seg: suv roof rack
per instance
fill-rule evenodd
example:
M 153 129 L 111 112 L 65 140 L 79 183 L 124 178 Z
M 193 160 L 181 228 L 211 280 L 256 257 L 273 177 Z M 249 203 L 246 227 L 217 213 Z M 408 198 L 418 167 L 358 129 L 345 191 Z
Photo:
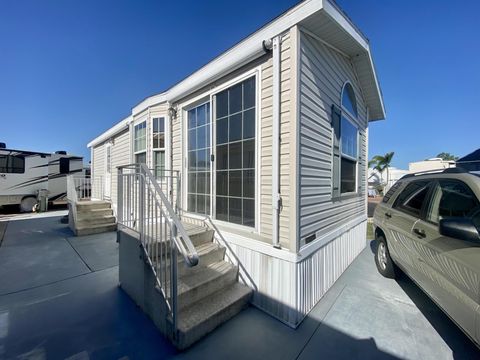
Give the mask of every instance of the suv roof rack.
M 436 174 L 442 173 L 445 174 L 453 174 L 464 173 L 468 173 L 468 171 L 463 168 L 459 167 L 455 167 L 451 168 L 441 169 L 435 170 L 431 170 L 418 172 L 404 175 L 400 180 L 409 178 L 421 175 Z

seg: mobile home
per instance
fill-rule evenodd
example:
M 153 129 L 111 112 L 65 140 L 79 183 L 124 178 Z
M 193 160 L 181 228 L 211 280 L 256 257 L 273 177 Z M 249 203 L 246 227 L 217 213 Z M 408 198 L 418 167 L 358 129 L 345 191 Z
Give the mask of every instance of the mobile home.
M 182 218 L 207 219 L 219 234 L 245 276 L 243 282 L 255 291 L 250 303 L 295 328 L 366 245 L 368 123 L 385 117 L 384 105 L 367 39 L 332 0 L 305 0 L 281 15 L 167 91 L 149 97 L 133 107 L 130 114 L 113 127 L 90 142 L 93 176 L 102 177 L 105 185 L 105 198 L 110 200 L 118 215 L 125 202 L 125 183 L 118 183 L 125 165 L 143 163 L 153 172 L 172 169 L 179 177 L 176 201 Z
M 60 151 L 53 153 L 48 153 L 9 149 L 2 143 L 0 147 L 0 206 L 7 205 L 20 205 L 21 211 L 26 212 L 31 211 L 37 203 L 37 197 L 40 190 L 45 190 L 49 201 L 53 201 L 60 200 L 66 197 L 67 185 L 67 175 L 77 173 L 83 173 L 83 158 L 77 156 L 69 155 L 64 151 Z

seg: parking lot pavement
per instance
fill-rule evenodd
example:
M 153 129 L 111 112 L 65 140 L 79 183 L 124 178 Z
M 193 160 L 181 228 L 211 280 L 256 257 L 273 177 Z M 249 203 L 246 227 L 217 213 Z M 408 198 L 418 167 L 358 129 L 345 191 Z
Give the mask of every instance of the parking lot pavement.
M 0 358 L 66 359 L 162 359 L 169 358 L 290 359 L 445 359 L 480 358 L 476 347 L 407 277 L 395 281 L 383 278 L 376 270 L 373 260 L 374 242 L 370 243 L 316 306 L 297 329 L 293 329 L 251 306 L 186 351 L 180 354 L 161 336 L 152 323 L 118 286 L 117 248 L 115 233 L 75 238 L 57 217 L 11 222 L 7 226 L 3 243 L 0 247 L 0 302 Z

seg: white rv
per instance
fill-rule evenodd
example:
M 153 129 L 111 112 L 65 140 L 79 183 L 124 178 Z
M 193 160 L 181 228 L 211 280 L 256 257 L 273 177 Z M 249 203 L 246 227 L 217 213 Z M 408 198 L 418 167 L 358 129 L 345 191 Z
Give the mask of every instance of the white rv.
M 37 203 L 37 197 L 40 190 L 46 190 L 49 202 L 61 199 L 66 196 L 67 176 L 69 174 L 83 172 L 83 157 L 68 155 L 65 151 L 60 151 L 53 153 L 46 153 L 9 149 L 2 143 L 0 143 L 0 206 L 9 205 L 19 205 L 22 212 L 32 211 Z

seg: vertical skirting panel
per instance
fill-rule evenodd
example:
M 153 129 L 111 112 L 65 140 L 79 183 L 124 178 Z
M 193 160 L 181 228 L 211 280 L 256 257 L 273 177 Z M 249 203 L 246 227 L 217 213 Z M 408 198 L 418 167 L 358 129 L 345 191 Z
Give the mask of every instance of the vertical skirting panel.
M 232 243 L 228 243 L 227 258 L 239 267 L 239 280 L 255 290 L 252 302 L 254 305 L 290 326 L 295 327 L 299 325 L 303 319 L 334 283 L 357 256 L 366 247 L 366 221 L 363 221 L 337 237 L 309 256 L 297 263 L 281 259 Z
M 366 247 L 366 221 L 363 221 L 327 244 L 309 257 L 297 264 L 297 280 L 298 302 L 297 311 L 298 315 L 297 324 L 301 321 L 322 297 L 358 255 Z

